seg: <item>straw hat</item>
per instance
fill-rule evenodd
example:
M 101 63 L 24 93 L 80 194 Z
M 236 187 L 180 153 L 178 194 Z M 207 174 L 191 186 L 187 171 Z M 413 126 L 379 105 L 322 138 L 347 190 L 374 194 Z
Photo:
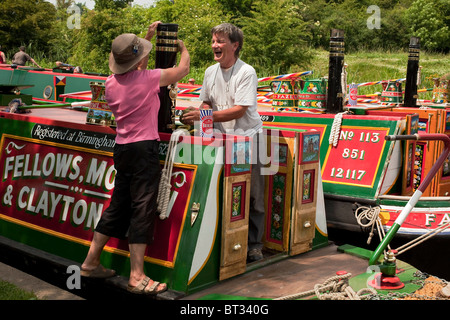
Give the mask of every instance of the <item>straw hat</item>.
M 127 72 L 134 66 L 144 57 L 149 54 L 152 48 L 152 44 L 147 40 L 142 38 L 138 38 L 135 34 L 125 33 L 115 38 L 112 44 L 111 51 L 109 59 L 109 67 L 112 72 L 116 74 L 122 74 Z

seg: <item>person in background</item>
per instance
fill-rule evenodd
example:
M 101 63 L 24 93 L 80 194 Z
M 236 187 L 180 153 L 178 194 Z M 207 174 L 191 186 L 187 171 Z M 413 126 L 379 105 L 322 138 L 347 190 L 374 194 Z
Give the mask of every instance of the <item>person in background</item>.
M 6 57 L 3 51 L 1 51 L 2 48 L 0 44 L 0 64 L 6 64 Z
M 144 39 L 129 33 L 120 35 L 114 39 L 109 59 L 109 66 L 113 74 L 108 77 L 105 83 L 105 98 L 117 121 L 116 140 L 113 158 L 116 171 L 115 185 L 110 205 L 103 214 L 96 227 L 91 245 L 85 260 L 81 266 L 81 275 L 87 277 L 107 278 L 114 275 L 116 271 L 107 269 L 100 264 L 100 257 L 103 249 L 110 237 L 121 238 L 128 237 L 130 257 L 130 277 L 128 283 L 128 291 L 139 294 L 157 294 L 166 290 L 168 285 L 152 280 L 144 274 L 144 258 L 146 247 L 153 239 L 155 220 L 157 214 L 157 199 L 161 170 L 159 160 L 158 114 L 160 103 L 158 94 L 161 87 L 177 82 L 189 73 L 190 56 L 183 42 L 178 39 L 178 48 L 181 53 L 179 65 L 174 68 L 147 70 L 149 54 L 152 48 L 151 40 L 159 23 L 158 21 L 151 24 Z
M 31 62 L 39 68 L 41 68 L 36 62 L 35 60 L 28 55 L 25 51 L 25 46 L 20 46 L 19 48 L 19 52 L 15 53 L 14 57 L 13 55 L 12 64 L 14 64 L 20 66 L 25 66 L 26 64 L 26 62 L 30 61 Z
M 214 128 L 219 130 L 223 133 L 231 133 L 253 137 L 251 185 L 248 248 L 248 261 L 253 262 L 263 258 L 262 249 L 263 245 L 261 241 L 263 235 L 265 210 L 264 205 L 264 196 L 265 178 L 261 173 L 262 165 L 260 155 L 266 151 L 262 129 L 262 122 L 257 111 L 257 90 L 258 80 L 254 68 L 241 60 L 239 54 L 243 44 L 243 31 L 230 23 L 223 23 L 211 29 L 212 39 L 212 48 L 214 59 L 217 63 L 206 69 L 200 97 L 203 105 L 199 108 L 207 106 L 213 109 Z M 200 110 L 194 110 L 183 115 L 183 123 L 192 124 L 200 119 Z
M 74 66 L 58 61 L 55 62 L 55 63 L 58 68 L 63 69 L 70 71 L 74 73 L 83 73 L 81 67 L 77 66 L 74 67 Z

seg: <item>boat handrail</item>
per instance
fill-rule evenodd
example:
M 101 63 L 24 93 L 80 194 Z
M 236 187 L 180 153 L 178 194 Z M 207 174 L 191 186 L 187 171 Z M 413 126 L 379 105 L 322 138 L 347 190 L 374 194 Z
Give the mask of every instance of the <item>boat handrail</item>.
M 411 135 L 389 135 L 385 136 L 385 140 L 389 141 L 404 140 L 441 141 L 445 143 L 445 147 L 441 154 L 430 170 L 425 178 L 411 197 L 385 236 L 372 255 L 369 261 L 369 265 L 375 265 L 381 254 L 392 240 L 396 233 L 416 204 L 423 193 L 446 160 L 450 152 L 450 138 L 445 134 L 418 133 Z
M 377 198 L 381 199 L 392 200 L 402 200 L 406 201 L 410 199 L 411 199 L 412 196 L 411 195 L 407 196 L 393 195 L 381 195 Z M 425 197 L 421 197 L 420 200 L 427 201 L 450 201 L 450 196 L 429 196 Z

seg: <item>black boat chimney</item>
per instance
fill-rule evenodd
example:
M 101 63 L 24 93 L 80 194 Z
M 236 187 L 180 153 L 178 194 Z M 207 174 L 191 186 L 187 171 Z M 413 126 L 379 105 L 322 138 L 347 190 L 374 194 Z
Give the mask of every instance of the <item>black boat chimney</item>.
M 176 58 L 178 50 L 177 36 L 178 28 L 178 24 L 172 24 L 160 23 L 157 28 L 155 64 L 155 68 L 162 68 L 160 69 L 170 68 L 176 65 Z M 160 98 L 160 108 L 158 116 L 158 131 L 161 132 L 169 133 L 173 132 L 174 118 L 172 107 L 172 101 L 168 87 L 160 87 L 159 100 Z
M 328 90 L 327 97 L 327 113 L 333 113 L 335 114 L 343 111 L 343 92 L 341 82 L 341 75 L 343 71 L 344 63 L 344 53 L 345 49 L 344 38 L 344 31 L 337 29 L 332 29 L 330 33 L 330 42 L 329 65 Z
M 420 42 L 420 38 L 416 37 L 411 37 L 410 39 L 409 50 L 406 79 L 405 88 L 404 107 L 416 107 L 417 99 L 417 80 L 419 65 Z

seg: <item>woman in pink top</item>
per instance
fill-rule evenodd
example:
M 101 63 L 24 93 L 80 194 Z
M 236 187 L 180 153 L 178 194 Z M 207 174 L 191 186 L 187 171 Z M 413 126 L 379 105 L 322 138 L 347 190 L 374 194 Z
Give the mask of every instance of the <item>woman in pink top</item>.
M 160 103 L 158 95 L 160 87 L 167 86 L 180 80 L 189 73 L 190 56 L 182 41 L 178 39 L 178 45 L 181 56 L 179 65 L 175 68 L 147 70 L 148 59 L 152 46 L 150 42 L 160 21 L 151 24 L 144 39 L 139 38 L 133 34 L 122 34 L 113 41 L 109 62 L 109 67 L 114 74 L 108 77 L 105 84 L 105 97 L 115 117 L 117 124 L 116 144 L 114 148 L 114 163 L 116 171 L 115 186 L 110 205 L 103 214 L 95 229 L 93 240 L 86 258 L 81 267 L 81 275 L 88 277 L 104 278 L 116 275 L 114 270 L 104 268 L 100 263 L 100 254 L 110 237 L 123 238 L 128 237 L 130 256 L 130 276 L 127 289 L 133 293 L 148 294 L 157 294 L 167 290 L 167 285 L 150 279 L 144 272 L 144 256 L 147 245 L 152 242 L 155 217 L 158 213 L 156 202 L 160 177 L 158 119 L 158 114 Z
M 6 64 L 6 57 L 4 53 L 5 52 L 0 51 L 0 59 L 0 64 Z M 1 51 L 1 49 L 2 48 L 0 44 L 0 49 Z

